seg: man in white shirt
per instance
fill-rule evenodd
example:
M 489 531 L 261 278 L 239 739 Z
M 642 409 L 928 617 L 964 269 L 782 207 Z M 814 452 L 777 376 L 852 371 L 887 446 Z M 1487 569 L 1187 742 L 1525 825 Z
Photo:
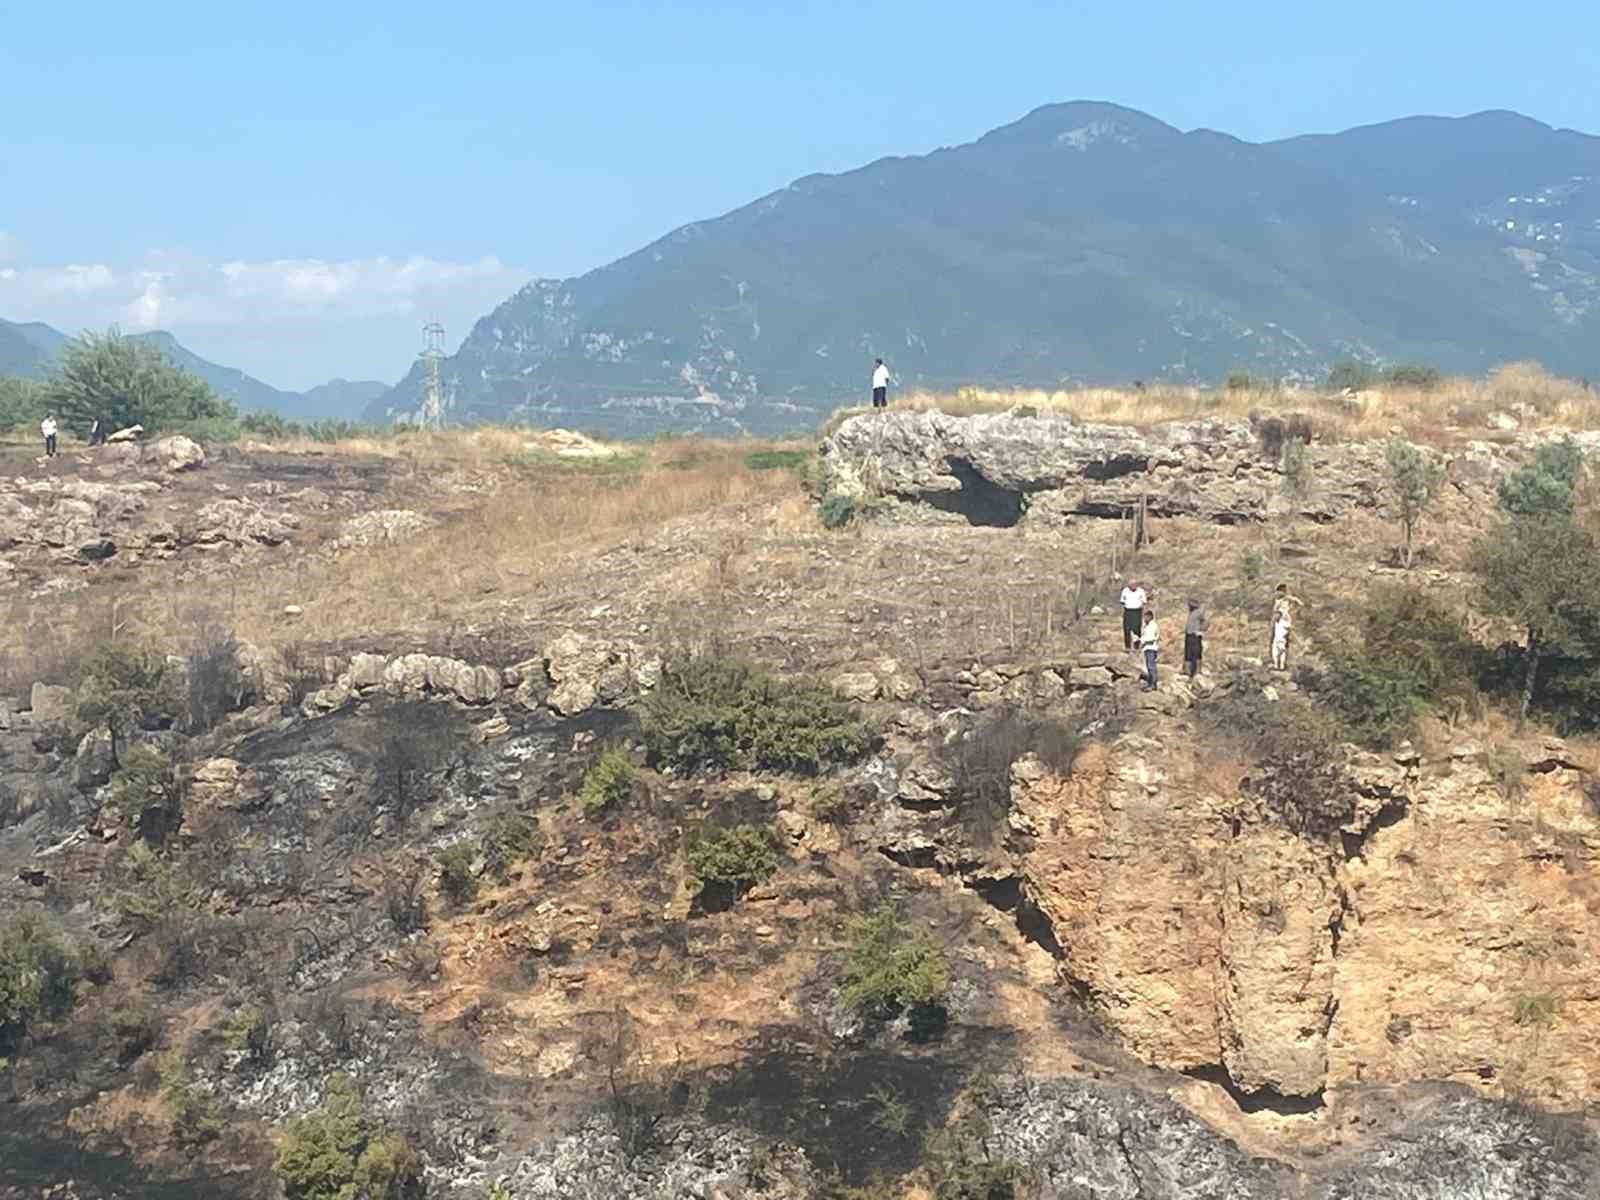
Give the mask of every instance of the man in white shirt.
M 1142 629 L 1143 621 L 1143 611 L 1148 599 L 1146 590 L 1131 578 L 1126 581 L 1120 597 L 1123 615 L 1124 650 L 1131 650 Z
M 53 415 L 47 415 L 41 423 L 41 431 L 45 444 L 45 452 L 47 457 L 55 457 L 57 450 L 57 437 L 58 429 L 56 420 Z
M 882 358 L 877 358 L 872 377 L 872 408 L 877 409 L 885 409 L 887 405 L 887 390 L 889 382 L 889 372 Z

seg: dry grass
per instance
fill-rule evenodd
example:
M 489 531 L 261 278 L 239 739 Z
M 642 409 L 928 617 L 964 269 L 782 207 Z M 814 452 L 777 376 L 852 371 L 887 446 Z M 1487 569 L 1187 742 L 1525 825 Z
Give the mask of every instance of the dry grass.
M 1522 362 L 1504 365 L 1482 379 L 1451 377 L 1428 389 L 1384 385 L 1351 395 L 1301 388 L 1249 388 L 1234 390 L 1191 387 L 1153 386 L 1140 391 L 1094 387 L 1069 390 L 961 388 L 954 392 L 913 391 L 894 397 L 894 408 L 965 415 L 1006 411 L 1021 407 L 1071 415 L 1082 420 L 1147 427 L 1168 421 L 1203 418 L 1244 421 L 1252 413 L 1307 412 L 1324 435 L 1353 440 L 1386 436 L 1396 426 L 1417 440 L 1432 442 L 1451 434 L 1461 437 L 1485 437 L 1490 413 L 1514 415 L 1524 429 L 1558 428 L 1581 429 L 1600 427 L 1600 393 L 1576 381 L 1553 376 L 1536 363 Z M 869 410 L 854 407 L 836 414 L 834 420 Z

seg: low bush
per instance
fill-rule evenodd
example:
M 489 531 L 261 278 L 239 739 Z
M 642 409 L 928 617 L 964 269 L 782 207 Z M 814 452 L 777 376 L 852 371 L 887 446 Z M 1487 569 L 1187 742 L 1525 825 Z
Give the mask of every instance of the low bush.
M 938 755 L 953 781 L 953 792 L 958 802 L 958 816 L 970 839 L 978 846 L 990 845 L 1003 830 L 1010 807 L 1011 769 L 1015 761 L 1033 753 L 1050 770 L 1063 778 L 1069 775 L 1083 739 L 1070 728 L 1054 720 L 1032 716 L 1013 708 L 1004 708 L 940 749 Z
M 1384 373 L 1385 382 L 1393 386 L 1414 388 L 1422 390 L 1433 390 L 1441 381 L 1441 373 L 1436 366 L 1421 364 L 1397 364 L 1388 368 Z
M 1307 680 L 1315 697 L 1330 708 L 1343 728 L 1344 739 L 1382 750 L 1414 732 L 1416 720 L 1430 706 L 1452 717 L 1460 715 L 1476 700 L 1475 678 L 1480 652 L 1467 630 L 1463 617 L 1426 590 L 1402 586 L 1376 588 L 1367 599 L 1359 644 L 1336 646 L 1328 653 L 1328 670 Z
M 767 449 L 750 452 L 745 458 L 746 467 L 753 471 L 776 470 L 781 469 L 803 472 L 811 460 L 811 452 L 806 450 L 789 450 Z
M 925 1164 L 934 1200 L 1018 1200 L 1027 1175 L 1017 1164 L 994 1156 L 989 1147 L 990 1127 L 979 1097 L 972 1097 L 962 1116 L 930 1139 L 925 1156 Z
M 125 1066 L 134 1061 L 155 1045 L 159 1036 L 162 1021 L 155 1007 L 146 996 L 125 994 L 114 1003 L 105 1016 L 105 1030 L 112 1040 L 118 1065 Z
M 945 954 L 925 928 L 913 928 L 892 904 L 886 902 L 871 912 L 854 918 L 846 927 L 847 950 L 843 971 L 843 999 L 847 1005 L 861 1014 L 871 1016 L 890 1016 L 907 1009 L 940 1009 L 951 979 Z
M 182 1145 L 191 1150 L 216 1137 L 221 1131 L 222 1123 L 210 1098 L 195 1086 L 187 1059 L 182 1050 L 175 1047 L 159 1055 L 156 1062 L 160 1096 L 170 1116 L 175 1138 Z
M 425 1194 L 421 1158 L 402 1135 L 383 1129 L 365 1113 L 360 1091 L 349 1075 L 337 1074 L 330 1078 L 321 1108 L 287 1123 L 272 1166 L 288 1200 L 412 1200 Z
M 869 749 L 873 740 L 853 707 L 835 698 L 825 682 L 808 676 L 773 677 L 725 649 L 713 648 L 695 652 L 673 653 L 664 664 L 660 682 L 645 704 L 642 718 L 645 746 L 652 762 L 680 768 L 727 768 L 738 764 L 814 775 L 828 765 L 856 760 Z
M 585 772 L 578 791 L 578 798 L 585 816 L 594 817 L 627 801 L 633 787 L 635 772 L 625 748 L 613 744 L 603 748 L 594 764 Z
M 245 1004 L 236 1009 L 223 1029 L 223 1044 L 229 1051 L 239 1055 L 243 1063 L 255 1069 L 263 1069 L 271 1065 L 275 1054 L 275 1044 L 273 1022 L 270 1012 L 255 1004 Z
M 72 1008 L 81 966 L 72 948 L 41 918 L 28 912 L 11 917 L 0 925 L 0 1057 L 8 1056 L 18 1047 L 36 1022 L 61 1016 Z
M 412 814 L 433 798 L 439 786 L 456 766 L 465 741 L 457 719 L 446 706 L 418 701 L 391 705 L 380 714 L 376 763 L 376 799 L 391 810 L 397 822 L 404 825 Z
M 852 797 L 836 781 L 813 787 L 810 797 L 810 812 L 815 819 L 834 824 L 843 824 L 849 821 L 853 811 Z
M 111 904 L 125 926 L 136 936 L 147 933 L 175 915 L 190 912 L 195 889 L 187 871 L 170 855 L 162 854 L 142 840 L 132 844 L 118 862 L 112 875 Z
M 837 492 L 830 492 L 821 499 L 819 506 L 819 519 L 825 528 L 835 530 L 845 528 L 859 515 L 860 507 L 857 500 L 849 495 Z
M 178 709 L 172 675 L 164 655 L 132 641 L 110 641 L 99 647 L 90 657 L 78 690 L 76 716 L 86 728 L 105 727 L 111 734 L 113 759 L 118 759 L 129 734 L 171 717 Z
M 191 735 L 209 731 L 227 714 L 239 706 L 248 689 L 238 658 L 238 643 L 229 631 L 213 622 L 202 620 L 198 625 L 187 657 L 185 681 L 184 727 Z
M 771 877 L 777 871 L 780 861 L 777 839 L 770 830 L 748 823 L 725 828 L 705 827 L 691 834 L 685 845 L 685 857 L 691 873 L 701 886 L 702 894 L 717 902 L 733 903 L 745 891 Z
M 517 863 L 537 856 L 544 846 L 545 836 L 535 813 L 521 810 L 501 811 L 490 819 L 482 838 L 482 850 L 485 862 L 485 873 L 494 880 L 503 882 L 509 874 L 511 867 Z
M 473 901 L 477 897 L 479 885 L 472 868 L 474 856 L 472 847 L 465 843 L 457 843 L 440 852 L 437 859 L 439 892 L 451 906 L 460 907 Z
M 425 929 L 428 923 L 428 911 L 423 889 L 423 873 L 413 864 L 406 864 L 386 874 L 383 890 L 385 911 L 396 931 L 403 936 Z
M 132 829 L 141 841 L 153 847 L 162 847 L 182 824 L 184 788 L 170 759 L 157 747 L 137 743 L 123 753 L 120 767 L 111 779 L 110 804 L 125 825 Z
M 1330 390 L 1341 391 L 1345 390 L 1362 391 L 1374 387 L 1379 381 L 1380 377 L 1378 371 L 1368 364 L 1355 360 L 1345 360 L 1335 364 L 1327 377 L 1326 385 Z

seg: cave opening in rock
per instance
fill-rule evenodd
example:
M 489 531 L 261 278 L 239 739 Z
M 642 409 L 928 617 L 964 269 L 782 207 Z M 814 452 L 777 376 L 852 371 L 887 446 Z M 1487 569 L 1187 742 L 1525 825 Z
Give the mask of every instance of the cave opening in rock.
M 958 491 L 925 492 L 922 498 L 934 508 L 963 515 L 970 525 L 984 527 L 1013 527 L 1020 521 L 1024 510 L 1024 493 L 1019 490 L 1004 488 L 983 477 L 968 460 L 947 455 L 946 464 L 961 486 Z
M 1287 1095 L 1270 1086 L 1265 1086 L 1253 1091 L 1246 1091 L 1232 1077 L 1224 1065 L 1218 1063 L 1192 1067 L 1183 1071 L 1184 1075 L 1217 1085 L 1227 1092 L 1242 1113 L 1248 1114 L 1270 1112 L 1280 1115 L 1306 1115 L 1320 1110 L 1325 1107 L 1324 1093 L 1320 1090 L 1309 1095 Z

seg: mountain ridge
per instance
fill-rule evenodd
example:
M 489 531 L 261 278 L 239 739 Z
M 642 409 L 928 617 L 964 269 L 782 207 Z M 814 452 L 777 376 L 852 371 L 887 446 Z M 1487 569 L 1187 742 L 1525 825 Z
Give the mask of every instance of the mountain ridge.
M 536 279 L 480 319 L 442 369 L 454 419 L 558 422 L 622 433 L 670 428 L 772 431 L 805 426 L 836 404 L 858 400 L 867 367 L 881 353 L 907 386 L 1053 386 L 1133 380 L 1213 381 L 1234 367 L 1291 379 L 1319 379 L 1336 359 L 1427 360 L 1447 370 L 1477 372 L 1507 359 L 1532 357 L 1574 375 L 1600 371 L 1595 335 L 1600 290 L 1600 139 L 1499 110 L 1453 118 L 1421 117 L 1255 144 L 1212 129 L 1181 130 L 1138 110 L 1096 100 L 1043 105 L 969 142 L 916 156 L 888 156 L 838 174 L 811 174 L 717 217 L 685 224 L 632 253 L 570 280 Z M 367 409 L 368 419 L 405 418 L 420 405 L 421 373 L 417 369 Z M 1521 222 L 1521 196 L 1545 221 Z

